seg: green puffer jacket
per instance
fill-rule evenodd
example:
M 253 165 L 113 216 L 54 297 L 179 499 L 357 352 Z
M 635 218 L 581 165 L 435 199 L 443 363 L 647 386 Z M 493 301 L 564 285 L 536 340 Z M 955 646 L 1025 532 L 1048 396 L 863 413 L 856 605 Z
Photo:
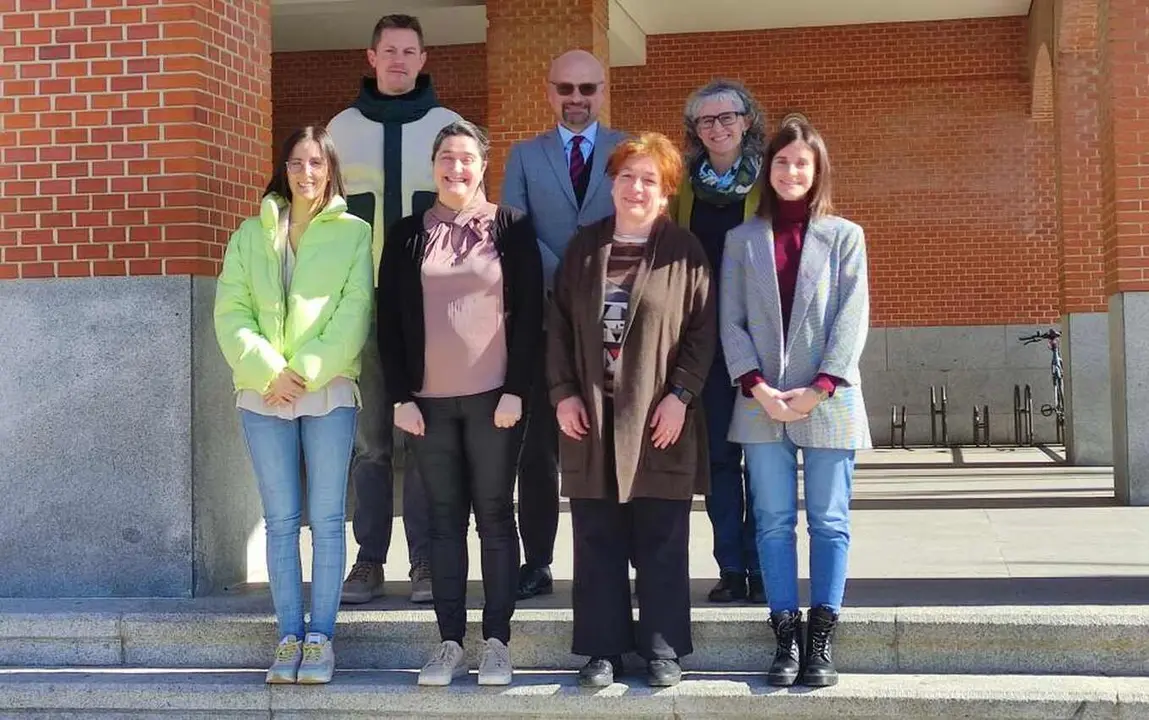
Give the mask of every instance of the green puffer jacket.
M 285 292 L 281 257 L 274 244 L 281 212 L 288 212 L 286 200 L 272 193 L 263 199 L 259 216 L 246 219 L 229 240 L 216 290 L 214 318 L 217 341 L 232 370 L 235 387 L 263 393 L 286 366 L 305 378 L 308 392 L 319 389 L 339 375 L 354 380 L 359 376 L 360 352 L 366 340 L 371 317 L 374 291 L 370 225 L 348 213 L 345 200 L 337 196 L 314 218 L 299 241 L 291 285 Z

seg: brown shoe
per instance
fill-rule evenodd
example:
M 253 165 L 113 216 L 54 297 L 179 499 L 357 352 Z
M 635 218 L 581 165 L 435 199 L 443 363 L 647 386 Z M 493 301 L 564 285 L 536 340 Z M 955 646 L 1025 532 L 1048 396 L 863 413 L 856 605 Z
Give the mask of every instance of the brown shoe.
M 348 575 L 342 587 L 341 602 L 348 604 L 360 604 L 369 602 L 373 599 L 384 595 L 384 577 L 383 566 L 378 563 L 360 561 L 355 563 Z

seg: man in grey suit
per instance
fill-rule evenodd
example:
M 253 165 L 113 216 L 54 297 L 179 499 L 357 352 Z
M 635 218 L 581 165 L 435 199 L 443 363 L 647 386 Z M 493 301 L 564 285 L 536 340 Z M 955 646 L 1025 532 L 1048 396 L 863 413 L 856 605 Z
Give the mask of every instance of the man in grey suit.
M 601 125 L 597 119 L 607 92 L 604 67 L 590 52 L 574 49 L 554 59 L 549 72 L 546 93 L 557 119 L 557 127 L 512 147 L 507 164 L 501 201 L 528 214 L 538 237 L 548 297 L 553 287 L 553 276 L 576 229 L 612 214 L 611 183 L 605 172 L 608 157 L 624 134 Z M 554 412 L 547 397 L 544 356 L 541 352 L 528 410 L 525 439 L 519 465 L 519 523 L 525 559 L 519 578 L 519 599 L 554 591 L 550 568 L 558 522 L 558 480 L 557 429 Z

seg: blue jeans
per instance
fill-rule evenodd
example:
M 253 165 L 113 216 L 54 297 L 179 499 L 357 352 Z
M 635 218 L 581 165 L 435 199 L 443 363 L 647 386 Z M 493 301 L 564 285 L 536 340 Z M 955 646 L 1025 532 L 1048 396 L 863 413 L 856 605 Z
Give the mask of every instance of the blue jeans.
M 727 440 L 737 394 L 741 390 L 731 385 L 724 358 L 718 357 L 712 366 L 702 393 L 707 422 L 711 492 L 706 498 L 706 509 L 712 525 L 714 540 L 714 557 L 721 571 L 757 574 L 760 570 L 756 545 L 754 517 L 750 501 L 749 473 L 744 473 L 742 465 L 742 446 Z
M 757 542 L 764 580 L 772 611 L 799 610 L 796 532 L 798 503 L 797 484 L 797 446 L 787 437 L 782 442 L 745 444 L 744 448 L 751 480 L 753 508 L 757 523 Z M 824 606 L 836 613 L 840 611 L 845 587 L 850 536 L 849 511 L 855 456 L 854 450 L 802 448 L 807 522 L 810 539 L 810 607 Z
M 338 408 L 323 416 L 285 420 L 240 410 L 240 418 L 258 484 L 266 527 L 267 563 L 271 590 L 280 636 L 293 635 L 301 639 L 305 636 L 302 573 L 299 545 L 302 507 L 300 448 L 307 472 L 308 517 L 312 533 L 313 560 L 312 566 L 310 630 L 333 638 L 345 563 L 345 508 L 348 470 L 355 434 L 356 408 Z

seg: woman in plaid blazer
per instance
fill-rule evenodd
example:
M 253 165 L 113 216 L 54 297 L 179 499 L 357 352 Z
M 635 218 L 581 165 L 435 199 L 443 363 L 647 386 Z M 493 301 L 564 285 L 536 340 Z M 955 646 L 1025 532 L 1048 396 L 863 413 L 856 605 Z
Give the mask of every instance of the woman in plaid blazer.
M 770 684 L 824 686 L 838 682 L 832 659 L 832 639 L 844 593 L 849 537 L 849 506 L 856 449 L 871 446 L 858 366 L 870 321 L 864 236 L 860 226 L 831 214 L 831 165 L 821 134 L 802 119 L 786 122 L 770 143 L 763 164 L 768 181 L 757 216 L 727 233 L 720 288 L 720 334 L 728 371 L 742 390 L 733 414 L 729 439 L 743 445 L 749 473 L 758 547 L 778 647 L 767 678 Z M 796 543 L 798 450 L 802 450 L 806 507 L 810 538 L 811 604 L 804 641 L 798 598 Z

